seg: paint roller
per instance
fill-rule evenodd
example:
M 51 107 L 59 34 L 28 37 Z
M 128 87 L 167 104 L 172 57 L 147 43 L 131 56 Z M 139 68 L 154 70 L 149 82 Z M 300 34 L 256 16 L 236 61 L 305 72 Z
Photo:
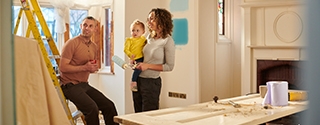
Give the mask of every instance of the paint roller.
M 130 68 L 133 69 L 135 68 L 136 64 L 131 64 L 127 63 L 122 59 L 116 55 L 115 55 L 113 56 L 112 57 L 112 61 L 118 65 L 119 66 L 123 68 L 124 69 Z

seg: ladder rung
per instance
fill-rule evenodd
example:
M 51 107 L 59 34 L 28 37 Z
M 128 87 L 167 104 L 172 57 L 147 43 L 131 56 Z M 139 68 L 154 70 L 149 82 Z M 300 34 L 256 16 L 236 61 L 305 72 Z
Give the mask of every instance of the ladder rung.
M 51 38 L 42 37 L 42 40 L 46 40 L 49 41 L 50 39 Z
M 52 59 L 60 59 L 62 57 L 59 55 L 49 55 L 49 58 Z
M 50 39 L 51 38 L 42 37 L 41 40 L 45 40 L 49 41 Z M 37 38 L 33 38 L 31 39 L 35 39 Z
M 20 9 L 25 10 L 31 10 L 29 8 L 23 7 Z
M 72 113 L 72 118 L 75 120 L 80 117 L 83 116 L 83 113 L 79 110 L 76 111 Z

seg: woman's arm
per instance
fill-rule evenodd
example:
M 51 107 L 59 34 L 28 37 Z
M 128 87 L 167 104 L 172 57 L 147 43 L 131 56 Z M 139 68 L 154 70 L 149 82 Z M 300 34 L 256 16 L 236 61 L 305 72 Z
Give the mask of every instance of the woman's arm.
M 141 63 L 137 63 L 139 64 L 135 67 L 138 69 L 142 70 L 143 71 L 148 69 L 151 70 L 159 71 L 163 71 L 163 64 L 155 64 Z
M 175 45 L 173 40 L 171 36 L 170 37 L 169 35 L 168 40 L 165 45 L 164 47 L 164 51 L 165 57 L 164 55 L 165 61 L 163 65 L 163 70 L 161 71 L 172 71 L 174 67 L 175 61 Z
M 175 59 L 175 47 L 173 39 L 170 36 L 164 47 L 164 58 L 165 62 L 162 64 L 155 64 L 143 63 L 139 63 L 137 67 L 136 68 L 141 70 L 143 71 L 149 69 L 149 70 L 162 71 L 172 71 L 174 67 Z

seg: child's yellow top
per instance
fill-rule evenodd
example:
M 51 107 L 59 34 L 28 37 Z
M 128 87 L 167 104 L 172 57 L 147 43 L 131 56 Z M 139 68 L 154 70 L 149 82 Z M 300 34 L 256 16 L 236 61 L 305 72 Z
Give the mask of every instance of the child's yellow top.
M 131 38 L 126 38 L 124 50 L 125 54 L 130 58 L 133 56 L 131 55 L 135 55 L 135 58 L 133 60 L 139 59 L 139 58 L 143 57 L 143 48 L 146 43 L 146 38 L 143 36 L 137 38 L 129 37 Z

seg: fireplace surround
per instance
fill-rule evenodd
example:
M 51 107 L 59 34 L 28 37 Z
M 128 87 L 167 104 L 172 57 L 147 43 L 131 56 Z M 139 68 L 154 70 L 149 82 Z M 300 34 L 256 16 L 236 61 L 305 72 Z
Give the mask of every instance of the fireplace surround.
M 274 81 L 283 80 L 288 81 L 290 89 L 303 89 L 302 84 L 300 81 L 301 75 L 301 61 L 306 60 L 305 43 L 304 23 L 306 24 L 303 11 L 304 5 L 298 1 L 290 0 L 286 1 L 272 0 L 244 0 L 241 5 L 243 12 L 243 34 L 241 43 L 243 47 L 241 54 L 242 63 L 241 68 L 241 94 L 258 92 L 259 85 L 265 85 L 267 81 Z M 272 65 L 268 63 L 274 63 Z

